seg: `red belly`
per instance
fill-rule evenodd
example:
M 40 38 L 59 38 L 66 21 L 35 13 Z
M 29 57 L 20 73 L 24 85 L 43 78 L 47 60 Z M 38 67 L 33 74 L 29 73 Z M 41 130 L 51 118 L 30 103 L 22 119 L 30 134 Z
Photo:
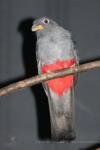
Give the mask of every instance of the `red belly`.
M 72 87 L 74 78 L 74 75 L 70 75 L 65 77 L 53 79 L 52 80 L 46 81 L 49 87 L 53 92 L 59 96 L 63 95 L 63 92 L 68 91 L 68 89 L 70 89 Z M 69 59 L 71 60 L 62 61 L 58 60 L 53 64 L 47 64 L 43 65 L 41 69 L 42 73 L 47 73 L 45 72 L 57 70 L 65 68 L 69 68 L 73 65 L 75 64 L 75 60 L 73 59 Z

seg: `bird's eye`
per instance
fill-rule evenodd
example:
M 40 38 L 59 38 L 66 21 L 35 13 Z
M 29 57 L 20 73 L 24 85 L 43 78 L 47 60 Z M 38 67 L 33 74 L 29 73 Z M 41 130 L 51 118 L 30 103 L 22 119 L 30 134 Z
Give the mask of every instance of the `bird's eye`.
M 45 18 L 47 19 L 44 19 L 44 23 L 47 24 L 49 24 L 49 19 Z

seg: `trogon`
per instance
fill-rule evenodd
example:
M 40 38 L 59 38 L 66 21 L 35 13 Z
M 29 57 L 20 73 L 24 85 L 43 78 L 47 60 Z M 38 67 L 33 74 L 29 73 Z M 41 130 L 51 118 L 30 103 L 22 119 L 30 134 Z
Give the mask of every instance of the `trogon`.
M 47 17 L 41 17 L 43 18 L 36 19 L 33 24 L 32 27 L 32 31 L 35 31 L 37 36 L 36 53 L 38 68 L 38 70 L 39 74 L 43 74 L 48 72 L 66 68 L 69 68 L 75 65 L 78 65 L 78 58 L 77 53 L 74 42 L 73 42 L 72 38 L 71 33 L 67 30 L 58 25 L 56 22 L 51 19 Z M 45 91 L 48 98 L 49 108 L 50 112 L 51 132 L 52 139 L 57 141 L 62 140 L 72 140 L 75 138 L 74 115 L 74 85 L 76 75 L 68 75 L 70 76 L 61 77 L 54 79 L 49 80 L 42 83 Z

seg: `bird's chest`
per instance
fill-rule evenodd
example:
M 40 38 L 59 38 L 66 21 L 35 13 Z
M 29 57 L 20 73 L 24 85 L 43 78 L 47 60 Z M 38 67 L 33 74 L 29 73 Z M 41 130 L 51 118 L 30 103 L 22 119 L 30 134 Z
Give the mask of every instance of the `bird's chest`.
M 51 38 L 48 39 L 44 38 L 46 39 L 42 39 L 37 42 L 37 56 L 39 60 L 40 61 L 42 61 L 40 62 L 44 64 L 46 63 L 51 64 L 51 63 L 56 61 L 59 60 L 64 60 L 69 59 L 73 57 L 71 50 L 71 46 L 70 41 L 63 41 Z
M 45 73 L 49 71 L 60 70 L 58 69 L 68 68 L 75 64 L 75 59 L 74 61 L 73 54 L 71 52 L 71 45 L 69 40 L 69 42 L 63 41 L 54 41 L 46 39 L 44 41 L 43 39 L 40 41 L 38 41 L 37 46 L 37 50 L 38 64 L 38 68 L 41 73 Z M 73 85 L 73 81 L 74 77 L 73 76 L 69 76 L 67 77 L 54 79 L 49 81 L 47 81 L 47 83 L 49 87 L 56 95 L 61 96 L 62 96 L 64 92 L 68 90 Z

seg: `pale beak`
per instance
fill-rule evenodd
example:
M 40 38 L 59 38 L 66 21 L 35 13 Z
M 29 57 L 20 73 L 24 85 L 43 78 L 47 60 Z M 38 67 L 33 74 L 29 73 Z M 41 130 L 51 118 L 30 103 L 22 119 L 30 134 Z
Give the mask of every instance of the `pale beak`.
M 33 33 L 34 31 L 38 31 L 44 29 L 44 27 L 43 26 L 39 24 L 40 25 L 33 25 L 32 28 Z

